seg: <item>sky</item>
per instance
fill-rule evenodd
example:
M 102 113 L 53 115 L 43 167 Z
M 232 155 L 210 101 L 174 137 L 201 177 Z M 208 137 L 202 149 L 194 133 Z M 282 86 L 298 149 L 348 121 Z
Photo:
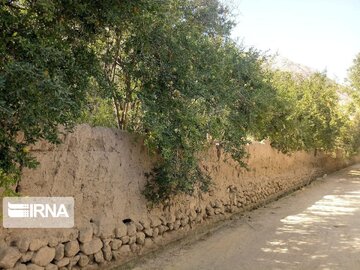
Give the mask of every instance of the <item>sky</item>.
M 252 46 L 258 49 L 272 53 L 278 53 L 292 61 L 309 67 L 318 71 L 327 71 L 328 76 L 340 82 L 346 77 L 348 68 L 352 65 L 352 61 L 360 50 L 360 0 L 222 0 L 232 8 L 237 25 L 231 35 L 246 46 Z

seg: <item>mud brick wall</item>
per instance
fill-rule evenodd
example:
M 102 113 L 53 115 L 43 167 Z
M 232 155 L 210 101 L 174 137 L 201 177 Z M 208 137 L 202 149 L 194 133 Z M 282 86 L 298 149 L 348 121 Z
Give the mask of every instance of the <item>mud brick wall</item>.
M 255 142 L 248 146 L 250 156 L 247 162 L 250 170 L 241 169 L 233 160 L 224 161 L 224 156 L 219 156 L 215 148 L 204 154 L 201 163 L 202 168 L 210 173 L 214 182 L 213 188 L 206 194 L 196 193 L 192 196 L 179 196 L 161 205 L 151 208 L 142 193 L 146 180 L 145 174 L 150 172 L 155 158 L 149 155 L 141 140 L 127 133 L 117 130 L 102 128 L 92 128 L 86 125 L 76 127 L 75 132 L 65 136 L 63 145 L 55 146 L 40 142 L 31 149 L 41 165 L 35 170 L 25 170 L 22 177 L 21 190 L 23 196 L 73 196 L 75 200 L 75 227 L 71 229 L 8 229 L 0 228 L 0 269 L 47 269 L 88 269 L 109 268 L 187 235 L 191 231 L 229 217 L 234 213 L 241 212 L 301 186 L 318 177 L 346 166 L 357 160 L 345 160 L 339 152 L 335 158 L 320 152 L 319 154 L 300 152 L 290 155 L 284 155 L 271 148 L 269 144 Z

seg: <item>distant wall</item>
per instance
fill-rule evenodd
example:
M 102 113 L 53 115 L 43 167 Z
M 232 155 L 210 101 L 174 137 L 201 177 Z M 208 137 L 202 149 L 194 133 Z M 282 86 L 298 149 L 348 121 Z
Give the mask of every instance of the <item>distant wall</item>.
M 223 155 L 219 158 L 215 149 L 211 149 L 201 162 L 202 167 L 209 172 L 214 182 L 214 186 L 208 194 L 194 194 L 194 196 L 180 196 L 165 204 L 151 209 L 141 192 L 146 182 L 145 173 L 151 171 L 154 157 L 149 156 L 140 139 L 122 131 L 103 128 L 92 128 L 86 125 L 77 126 L 76 132 L 64 136 L 64 143 L 58 146 L 53 146 L 46 143 L 39 143 L 31 150 L 41 164 L 37 169 L 24 171 L 21 184 L 21 191 L 23 196 L 73 196 L 75 200 L 75 229 L 0 229 L 0 268 L 11 268 L 16 264 L 19 269 L 42 269 L 35 266 L 48 267 L 45 269 L 62 269 L 95 268 L 113 263 L 120 263 L 187 234 L 191 230 L 227 217 L 236 212 L 240 212 L 301 186 L 313 179 L 346 166 L 353 162 L 344 159 L 340 154 L 335 158 L 318 152 L 317 156 L 301 151 L 290 156 L 279 153 L 268 145 L 256 142 L 248 146 L 250 156 L 248 160 L 249 170 L 241 169 L 233 160 L 223 161 Z M 123 220 L 130 221 L 124 224 Z

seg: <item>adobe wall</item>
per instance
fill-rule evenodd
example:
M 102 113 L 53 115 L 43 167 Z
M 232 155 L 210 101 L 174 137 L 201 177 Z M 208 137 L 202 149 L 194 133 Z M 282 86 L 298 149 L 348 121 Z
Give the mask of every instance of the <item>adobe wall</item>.
M 15 266 L 19 269 L 95 269 L 101 267 L 106 269 L 115 264 L 120 264 L 133 257 L 147 252 L 185 235 L 190 231 L 228 217 L 233 213 L 244 211 L 303 185 L 313 179 L 346 166 L 355 161 L 347 161 L 339 155 L 335 158 L 320 153 L 316 156 L 312 153 L 299 152 L 290 156 L 282 154 L 271 148 L 269 144 L 255 142 L 247 147 L 251 156 L 248 160 L 249 170 L 242 169 L 232 160 L 224 161 L 214 148 L 203 158 L 201 165 L 213 177 L 214 185 L 208 194 L 194 194 L 194 196 L 179 196 L 163 205 L 151 208 L 141 193 L 146 182 L 145 174 L 151 171 L 154 158 L 150 156 L 140 139 L 122 131 L 103 128 L 92 128 L 86 125 L 81 125 L 72 133 L 65 136 L 63 145 L 54 146 L 39 142 L 32 150 L 41 165 L 35 170 L 25 170 L 22 177 L 21 192 L 23 196 L 73 196 L 75 200 L 75 227 L 71 229 L 0 229 L 0 269 L 7 269 Z

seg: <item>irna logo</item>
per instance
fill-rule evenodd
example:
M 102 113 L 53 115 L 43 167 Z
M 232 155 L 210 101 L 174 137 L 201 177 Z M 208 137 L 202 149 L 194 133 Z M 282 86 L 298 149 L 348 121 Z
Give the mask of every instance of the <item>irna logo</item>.
M 13 204 L 9 202 L 8 205 L 8 216 L 12 218 L 35 218 L 40 217 L 44 218 L 51 217 L 55 218 L 64 217 L 69 217 L 69 215 L 64 204 L 56 205 L 58 204 Z
M 74 226 L 74 199 L 71 197 L 5 197 L 3 200 L 3 226 L 6 228 L 70 228 Z

